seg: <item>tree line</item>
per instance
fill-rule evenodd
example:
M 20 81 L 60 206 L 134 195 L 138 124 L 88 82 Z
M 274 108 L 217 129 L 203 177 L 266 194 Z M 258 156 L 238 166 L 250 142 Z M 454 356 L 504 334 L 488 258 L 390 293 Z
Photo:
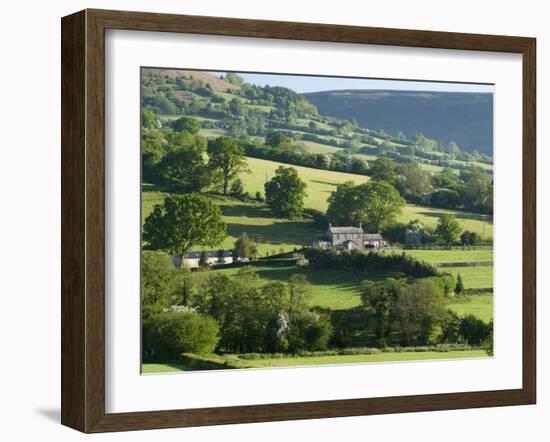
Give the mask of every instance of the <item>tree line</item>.
M 145 360 L 173 360 L 183 353 L 294 353 L 361 346 L 377 347 L 429 345 L 443 343 L 464 343 L 472 345 L 489 343 L 492 326 L 469 316 L 462 318 L 445 309 L 446 298 L 445 283 L 440 276 L 423 278 L 392 278 L 376 282 L 365 280 L 360 284 L 361 305 L 353 309 L 342 311 L 332 311 L 312 306 L 310 285 L 305 275 L 298 272 L 290 276 L 287 281 L 274 281 L 264 284 L 252 267 L 243 267 L 234 278 L 215 271 L 191 272 L 187 270 L 177 271 L 171 267 L 165 255 L 147 251 L 143 257 L 142 280 L 143 356 Z

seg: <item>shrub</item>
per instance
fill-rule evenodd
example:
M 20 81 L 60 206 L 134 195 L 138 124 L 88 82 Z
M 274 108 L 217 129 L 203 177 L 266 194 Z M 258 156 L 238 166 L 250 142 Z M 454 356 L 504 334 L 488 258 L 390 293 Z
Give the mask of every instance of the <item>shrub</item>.
M 183 353 L 210 353 L 214 351 L 219 339 L 219 328 L 216 322 L 208 316 L 192 312 L 182 312 L 172 311 L 158 314 L 143 323 L 143 345 L 145 356 L 156 358 L 163 358 L 176 359 Z
M 236 197 L 242 197 L 244 193 L 244 186 L 242 180 L 238 177 L 232 184 L 230 190 L 230 194 Z
M 358 251 L 346 252 L 348 251 L 339 252 L 332 250 L 308 249 L 305 252 L 305 256 L 313 267 L 329 270 L 364 271 L 371 271 L 401 273 L 407 276 L 418 278 L 434 276 L 440 276 L 439 271 L 434 267 L 428 263 L 419 261 L 406 254 L 382 254 L 374 252 L 365 253 Z
M 489 336 L 492 334 L 493 324 L 492 323 L 486 323 L 472 315 L 466 315 L 461 321 L 459 327 L 459 331 L 465 342 L 474 345 L 479 345 L 488 341 Z

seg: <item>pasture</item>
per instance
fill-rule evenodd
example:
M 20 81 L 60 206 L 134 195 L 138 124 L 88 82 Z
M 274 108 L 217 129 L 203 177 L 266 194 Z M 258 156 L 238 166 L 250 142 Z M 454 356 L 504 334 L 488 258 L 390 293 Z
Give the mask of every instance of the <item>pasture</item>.
M 460 316 L 463 316 L 471 314 L 484 321 L 489 323 L 493 318 L 493 296 L 490 292 L 486 294 L 472 295 L 458 295 L 449 300 L 448 307 L 450 309 Z
M 472 266 L 470 267 L 447 267 L 440 270 L 450 273 L 456 277 L 459 273 L 462 277 L 465 289 L 493 288 L 493 266 Z
M 368 181 L 369 177 L 361 175 L 296 166 L 291 165 L 297 170 L 300 178 L 307 183 L 305 206 L 309 208 L 325 211 L 328 205 L 327 199 L 339 184 L 350 181 L 360 184 Z M 446 213 L 454 215 L 457 219 L 463 230 L 468 230 L 478 233 L 482 239 L 491 239 L 493 235 L 493 225 L 491 217 L 463 211 L 441 209 L 411 204 L 406 204 L 398 221 L 406 223 L 416 218 L 431 228 L 435 227 L 439 218 Z M 245 189 L 253 195 L 258 191 L 264 194 L 264 183 L 273 177 L 276 169 L 282 165 L 289 168 L 289 165 L 272 161 L 247 157 L 248 164 L 253 173 L 241 175 Z
M 484 240 L 490 240 L 493 236 L 493 222 L 492 217 L 468 212 L 455 210 L 434 208 L 430 207 L 411 204 L 407 204 L 404 208 L 399 221 L 406 222 L 416 219 L 420 220 L 427 226 L 432 228 L 436 226 L 438 219 L 445 213 L 451 214 L 455 216 L 460 225 L 463 230 L 467 230 L 475 232 Z
M 431 360 L 444 360 L 462 358 L 484 358 L 489 357 L 484 350 L 460 350 L 444 352 L 431 351 L 421 352 L 387 352 L 375 354 L 359 355 L 310 356 L 298 357 L 278 357 L 251 359 L 242 359 L 235 355 L 209 355 L 205 359 L 211 360 L 219 364 L 219 368 L 270 368 L 277 367 L 323 365 L 366 363 L 386 363 Z M 155 363 L 144 363 L 142 367 L 142 373 L 146 374 L 159 373 L 173 373 L 192 369 L 181 363 L 169 363 L 165 364 Z
M 263 261 L 255 269 L 260 277 L 263 284 L 274 281 L 287 282 L 290 276 L 297 273 L 306 275 L 311 285 L 311 294 L 310 305 L 339 310 L 352 308 L 361 305 L 360 285 L 363 280 L 370 280 L 377 281 L 389 278 L 389 274 L 366 272 L 327 271 L 291 266 L 270 266 L 268 261 Z M 493 298 L 492 294 L 471 295 L 460 295 L 448 299 L 448 307 L 460 315 L 472 314 L 485 321 L 492 319 L 492 308 Z M 466 288 L 477 288 L 471 286 L 486 284 L 477 281 L 475 271 L 472 276 L 471 269 L 481 268 L 492 277 L 492 267 L 462 267 L 460 272 Z M 236 275 L 240 268 L 218 269 L 216 272 L 222 272 L 230 276 Z
M 299 144 L 304 146 L 308 152 L 318 154 L 330 154 L 338 152 L 344 152 L 343 149 L 335 146 L 319 143 L 313 141 L 299 140 Z
M 367 355 L 350 355 L 320 356 L 271 358 L 247 359 L 246 362 L 251 368 L 261 368 L 291 366 L 326 365 L 339 364 L 368 363 L 398 362 L 428 360 L 439 360 L 463 358 L 481 358 L 488 357 L 484 350 L 464 350 L 466 351 L 432 352 L 391 352 Z
M 249 202 L 214 196 L 209 196 L 220 208 L 227 226 L 228 235 L 218 248 L 231 249 L 234 245 L 235 241 L 240 234 L 246 232 L 257 244 L 260 257 L 269 254 L 276 254 L 282 252 L 287 252 L 310 244 L 314 237 L 321 233 L 310 220 L 291 220 L 279 218 L 275 218 L 264 204 Z M 142 214 L 143 220 L 153 209 L 155 204 L 161 204 L 165 194 L 152 190 L 151 186 L 144 185 L 142 195 Z
M 339 310 L 352 308 L 361 305 L 361 301 L 359 289 L 360 283 L 364 280 L 382 280 L 388 277 L 386 274 L 367 272 L 328 271 L 291 266 L 285 267 L 264 265 L 254 268 L 264 283 L 275 281 L 287 282 L 292 274 L 304 274 L 311 285 L 311 298 L 309 302 L 312 305 L 335 310 Z M 239 270 L 239 268 L 226 269 L 216 270 L 216 272 L 222 272 L 228 275 L 235 275 Z
M 483 262 L 489 262 L 493 261 L 493 248 L 479 248 L 470 250 L 459 248 L 454 248 L 451 250 L 433 250 L 429 249 L 405 250 L 397 250 L 382 252 L 388 254 L 399 254 L 404 253 L 413 257 L 419 260 L 434 264 L 441 263 Z
M 290 165 L 297 170 L 300 177 L 307 185 L 305 203 L 305 207 L 325 211 L 328 205 L 327 200 L 332 192 L 335 191 L 337 186 L 347 181 L 353 181 L 357 184 L 367 182 L 369 178 L 367 176 L 310 168 L 300 166 Z M 247 157 L 248 167 L 254 173 L 246 174 L 240 174 L 246 191 L 253 195 L 259 191 L 263 196 L 265 182 L 273 178 L 276 169 L 280 166 L 290 167 L 289 165 L 267 160 Z

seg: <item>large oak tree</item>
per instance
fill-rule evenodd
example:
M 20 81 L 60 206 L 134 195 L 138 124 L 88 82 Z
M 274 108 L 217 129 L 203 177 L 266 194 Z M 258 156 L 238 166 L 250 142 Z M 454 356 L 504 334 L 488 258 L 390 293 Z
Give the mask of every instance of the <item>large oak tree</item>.
M 369 233 L 380 232 L 382 228 L 394 222 L 400 213 L 405 202 L 393 185 L 383 180 L 372 180 L 367 183 L 356 185 L 352 182 L 347 182 L 339 185 L 329 198 L 329 206 L 326 215 L 333 224 L 343 226 L 358 225 L 360 222 Z
M 218 206 L 210 201 L 206 197 L 196 194 L 189 194 L 181 196 L 169 196 L 164 199 L 164 204 L 156 206 L 151 214 L 146 218 L 143 229 L 143 239 L 148 242 L 150 249 L 164 249 L 174 254 L 179 253 L 183 255 L 196 246 L 213 247 L 217 246 L 227 236 L 227 229 L 220 210 Z
M 297 170 L 291 167 L 287 167 L 279 166 L 276 171 L 274 176 L 270 181 L 265 184 L 266 201 L 272 210 L 276 215 L 293 219 L 300 218 L 304 209 L 304 199 L 306 195 L 306 183 L 299 178 Z

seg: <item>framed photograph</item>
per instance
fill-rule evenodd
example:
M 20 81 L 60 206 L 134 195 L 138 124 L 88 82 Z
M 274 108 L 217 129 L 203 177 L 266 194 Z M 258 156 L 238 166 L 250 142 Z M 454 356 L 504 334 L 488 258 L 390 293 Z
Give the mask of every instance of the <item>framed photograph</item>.
M 98 432 L 531 404 L 536 400 L 535 282 L 536 278 L 535 38 L 97 10 L 87 10 L 62 18 L 62 423 L 84 432 Z

